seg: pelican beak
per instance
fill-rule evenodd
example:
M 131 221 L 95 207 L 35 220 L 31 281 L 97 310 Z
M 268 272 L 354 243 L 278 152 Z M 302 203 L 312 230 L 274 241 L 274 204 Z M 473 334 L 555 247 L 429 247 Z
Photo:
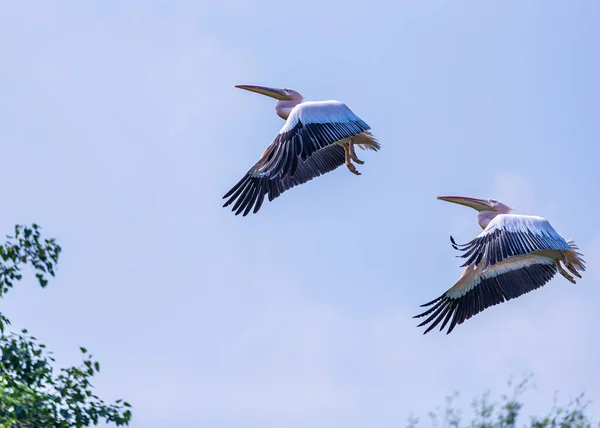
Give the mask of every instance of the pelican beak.
M 277 88 L 272 88 L 263 86 L 251 85 L 237 85 L 234 87 L 265 95 L 278 100 L 290 100 L 291 98 L 287 95 L 283 89 Z
M 472 198 L 468 197 L 456 196 L 438 196 L 437 199 L 470 207 L 478 211 L 492 211 L 493 209 L 491 205 L 487 199 Z

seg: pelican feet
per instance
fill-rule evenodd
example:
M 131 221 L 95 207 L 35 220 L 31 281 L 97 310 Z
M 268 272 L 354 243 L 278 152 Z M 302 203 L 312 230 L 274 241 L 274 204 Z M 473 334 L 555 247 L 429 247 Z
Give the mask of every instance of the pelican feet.
M 562 261 L 564 265 L 568 270 L 570 272 L 574 275 L 579 278 L 582 278 L 581 274 L 578 272 L 570 261 L 568 256 L 566 252 L 562 253 L 563 256 Z
M 347 167 L 353 174 L 358 175 L 362 175 L 357 170 L 355 166 L 352 162 L 352 160 L 360 164 L 364 164 L 364 162 L 358 159 L 355 154 L 352 142 L 346 142 L 341 144 L 344 149 L 345 153 L 345 163 Z
M 350 141 L 349 146 L 350 155 L 352 160 L 357 163 L 362 165 L 362 164 L 366 163 L 364 161 L 360 160 L 357 156 L 355 152 L 354 146 L 354 142 L 352 141 Z
M 555 262 L 558 269 L 559 273 L 572 283 L 575 284 L 576 284 L 576 282 L 574 278 L 562 268 L 562 267 L 559 260 L 556 260 Z

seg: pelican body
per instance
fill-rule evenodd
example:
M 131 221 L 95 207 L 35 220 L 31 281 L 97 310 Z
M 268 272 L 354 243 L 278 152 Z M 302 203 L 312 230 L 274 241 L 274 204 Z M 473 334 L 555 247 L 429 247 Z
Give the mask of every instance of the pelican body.
M 489 307 L 520 296 L 543 286 L 558 273 L 571 282 L 576 282 L 572 275 L 581 278 L 580 271 L 585 271 L 585 262 L 575 243 L 570 239 L 564 240 L 544 217 L 509 214 L 512 208 L 493 199 L 482 199 L 454 196 L 439 196 L 438 199 L 470 207 L 478 211 L 477 220 L 483 230 L 476 238 L 464 245 L 457 245 L 451 236 L 452 247 L 464 253 L 458 257 L 467 259 L 461 267 L 466 267 L 459 280 L 441 296 L 421 306 L 431 308 L 413 318 L 428 316 L 418 327 L 431 323 L 423 334 L 433 329 L 441 322 L 440 332 L 449 323 L 447 335 L 459 324 Z
M 239 88 L 268 96 L 278 100 L 275 107 L 276 114 L 286 121 L 279 133 L 257 161 L 244 176 L 222 199 L 228 199 L 223 206 L 226 207 L 233 203 L 232 211 L 237 215 L 241 213 L 245 216 L 251 211 L 256 214 L 262 206 L 265 195 L 271 201 L 287 190 L 333 170 L 344 164 L 353 174 L 360 175 L 353 163 L 364 164 L 356 155 L 354 146 L 375 151 L 380 150 L 380 145 L 372 134 L 369 125 L 357 116 L 344 103 L 337 101 L 325 101 L 313 102 L 305 101 L 301 94 L 287 87 L 283 89 L 252 85 L 235 85 Z

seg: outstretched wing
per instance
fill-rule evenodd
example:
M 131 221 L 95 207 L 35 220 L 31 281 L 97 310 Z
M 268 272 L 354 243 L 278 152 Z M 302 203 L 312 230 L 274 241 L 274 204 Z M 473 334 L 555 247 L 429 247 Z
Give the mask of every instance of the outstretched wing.
M 296 173 L 293 177 L 289 175 L 272 177 L 268 175 L 254 174 L 251 169 L 223 198 L 231 198 L 223 205 L 226 207 L 236 200 L 231 210 L 238 215 L 243 211 L 245 217 L 254 206 L 254 213 L 258 212 L 263 203 L 266 194 L 270 202 L 287 190 L 335 169 L 345 163 L 345 151 L 340 145 L 331 145 L 316 152 L 305 161 L 299 161 Z
M 462 267 L 484 263 L 483 270 L 510 257 L 530 254 L 537 251 L 570 250 L 571 248 L 565 239 L 557 233 L 547 220 L 541 217 L 509 214 L 503 214 L 495 217 L 488 225 L 476 238 L 464 245 L 457 245 L 453 242 L 456 248 L 465 253 L 458 257 L 467 258 Z
M 440 332 L 450 322 L 447 335 L 459 324 L 487 308 L 520 296 L 543 286 L 557 274 L 557 268 L 553 260 L 546 257 L 534 255 L 516 256 L 515 257 L 492 266 L 483 273 L 481 265 L 477 268 L 472 265 L 468 267 L 456 284 L 439 297 L 420 306 L 424 307 L 431 306 L 429 309 L 413 318 L 419 318 L 429 315 L 418 327 L 431 323 L 424 332 L 425 334 L 433 329 L 441 322 Z
M 370 139 L 376 143 L 369 131 L 370 127 L 350 110 L 345 104 L 337 101 L 324 101 L 322 102 L 305 102 L 295 107 L 275 139 L 252 168 L 244 176 L 223 198 L 228 199 L 224 205 L 226 207 L 235 202 L 232 209 L 237 215 L 241 213 L 245 216 L 254 208 L 253 213 L 258 212 L 266 194 L 271 201 L 288 189 L 331 171 L 344 163 L 344 149 L 334 143 L 366 132 Z

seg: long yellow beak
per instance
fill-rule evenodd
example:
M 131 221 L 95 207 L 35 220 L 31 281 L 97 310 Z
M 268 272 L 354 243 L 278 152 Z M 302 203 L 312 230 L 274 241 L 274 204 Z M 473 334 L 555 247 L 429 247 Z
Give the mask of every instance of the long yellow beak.
M 237 85 L 234 87 L 241 89 L 265 95 L 278 100 L 290 100 L 291 98 L 287 95 L 283 89 L 279 88 L 274 88 L 262 86 L 254 85 Z
M 437 199 L 470 207 L 478 211 L 489 211 L 493 209 L 488 200 L 486 199 L 473 198 L 460 196 L 438 196 Z

